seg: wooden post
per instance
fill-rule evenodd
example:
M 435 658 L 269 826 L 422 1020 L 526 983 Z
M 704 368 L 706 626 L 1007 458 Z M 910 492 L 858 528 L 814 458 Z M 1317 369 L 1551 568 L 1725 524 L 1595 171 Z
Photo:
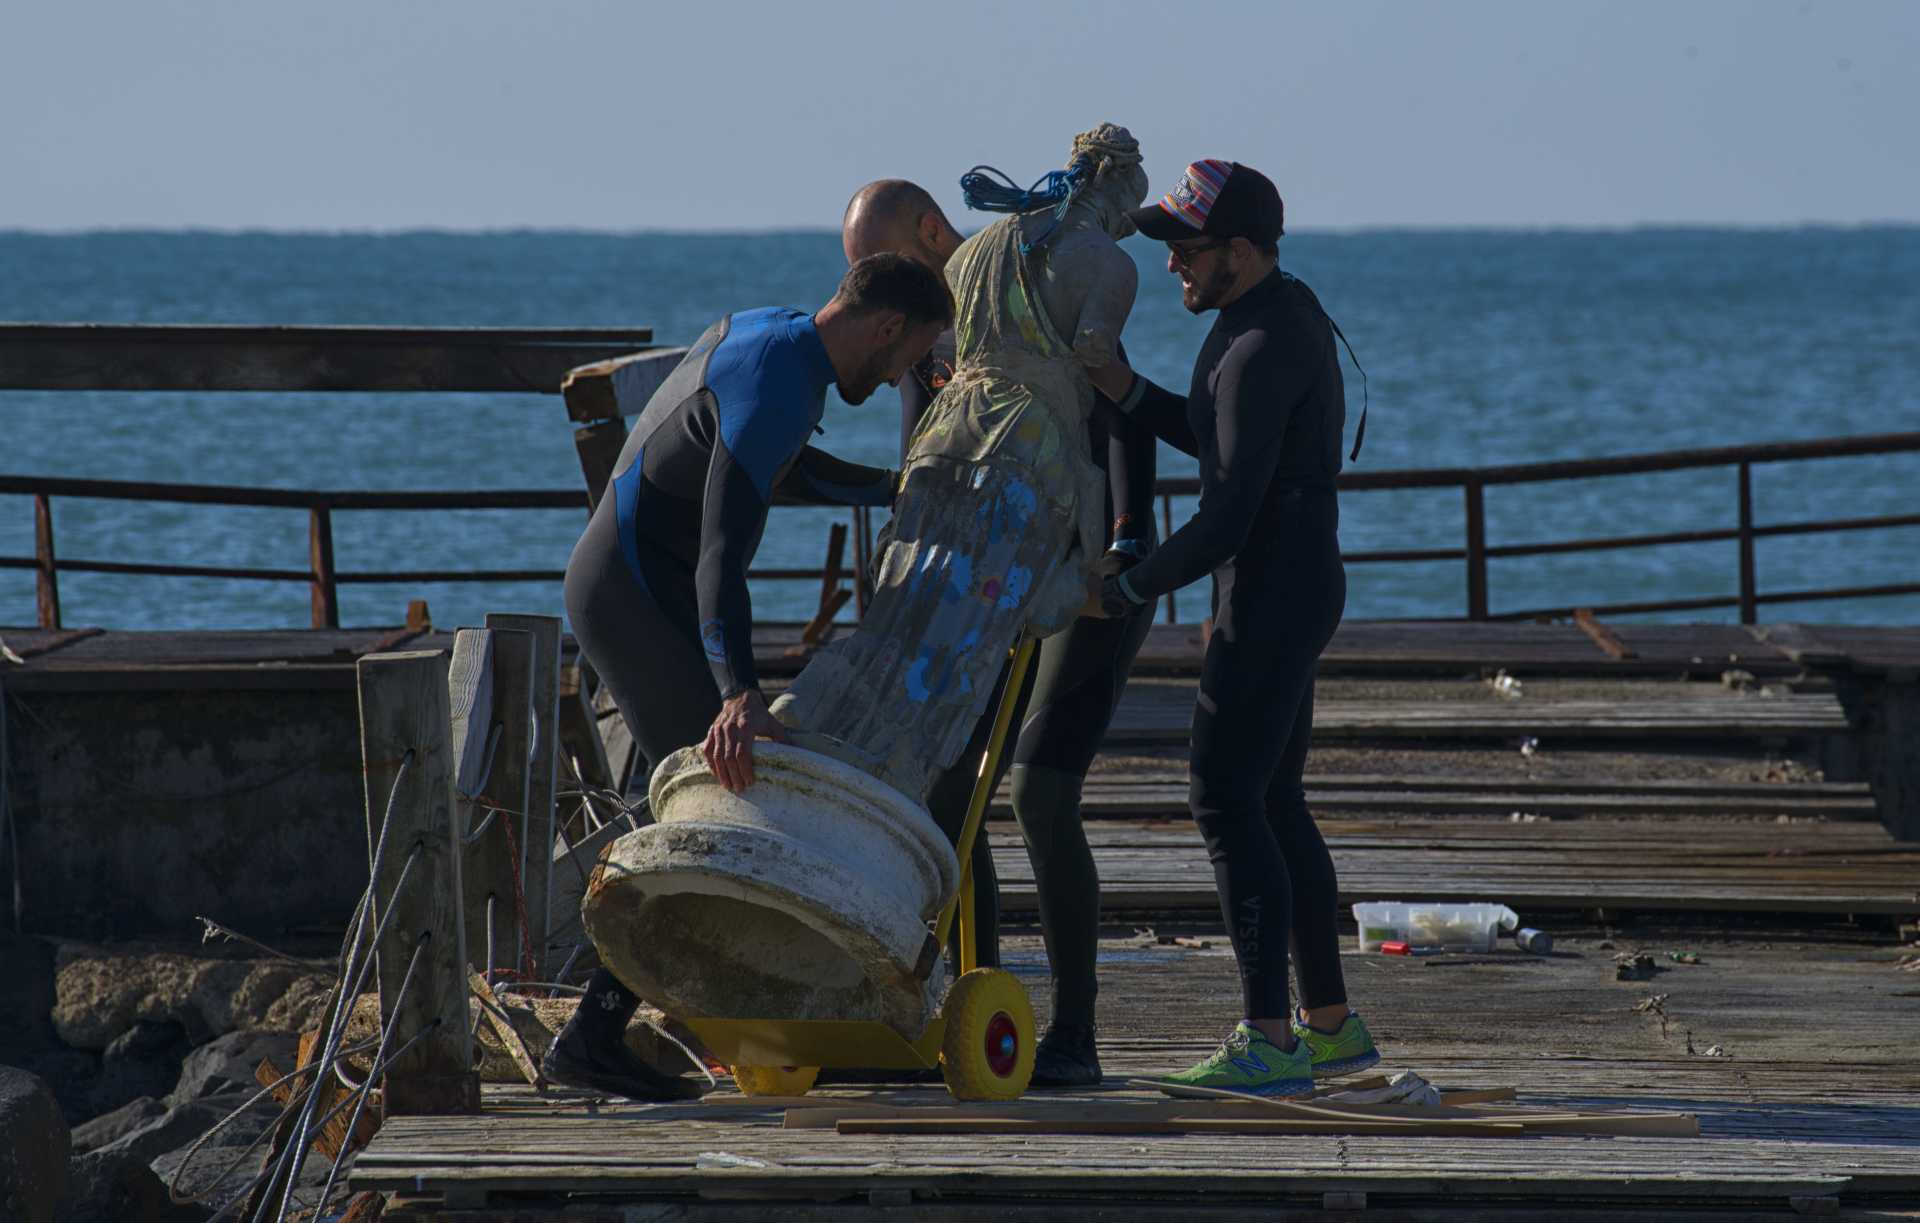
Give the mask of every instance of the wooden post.
M 473 715 L 491 729 L 478 739 L 481 752 L 492 734 L 499 734 L 483 784 L 479 782 L 471 809 L 475 827 L 485 820 L 485 832 L 467 846 L 463 862 L 469 958 L 477 971 L 502 968 L 518 970 L 522 964 L 519 906 L 524 903 L 525 844 L 529 750 L 533 733 L 530 706 L 533 642 L 530 632 L 489 628 L 486 632 L 491 641 L 490 700 Z M 489 932 L 493 951 L 489 962 Z M 470 634 L 457 634 L 456 643 Z M 459 671 L 458 643 L 455 668 Z
M 433 1028 L 387 1070 L 383 1085 L 386 1116 L 479 1112 L 479 1083 L 471 1043 L 464 935 L 461 919 L 461 833 L 455 822 L 454 765 L 449 715 L 449 655 L 444 649 L 366 655 L 356 662 L 370 859 L 392 799 L 385 851 L 372 880 L 371 929 L 392 919 L 375 952 L 383 1025 L 392 1022 L 397 1043 Z M 426 944 L 406 995 L 399 994 L 415 948 Z M 411 752 L 411 763 L 401 776 L 402 763 Z M 404 870 L 406 887 L 396 887 Z
M 596 509 L 610 481 L 626 439 L 626 429 L 623 421 L 616 418 L 576 429 L 574 437 L 589 500 L 589 515 Z
M 530 637 L 531 661 L 529 700 L 531 742 L 526 771 L 526 817 L 518 831 L 523 860 L 523 885 L 529 924 L 530 950 L 536 975 L 544 979 L 549 933 L 552 927 L 551 898 L 559 733 L 559 681 L 562 629 L 559 617 L 538 615 L 489 614 L 485 622 L 490 629 L 528 632 Z
M 1757 624 L 1757 589 L 1751 472 L 1751 463 L 1741 462 L 1738 469 L 1739 615 L 1742 624 Z
M 454 766 L 455 810 L 454 821 L 462 851 L 462 890 L 460 899 L 469 965 L 484 971 L 487 967 L 489 930 L 487 897 L 494 896 L 492 933 L 495 957 L 514 948 L 513 899 L 510 875 L 511 864 L 495 818 L 478 840 L 468 841 L 486 818 L 481 793 L 505 749 L 505 728 L 495 715 L 495 634 L 485 629 L 463 629 L 456 631 L 448 681 L 450 695 L 449 718 Z M 489 754 L 489 745 L 497 730 L 501 739 Z
M 1483 487 L 1479 480 L 1468 480 L 1464 485 L 1465 496 L 1467 587 L 1467 618 L 1480 622 L 1488 619 L 1488 582 Z
M 324 506 L 315 506 L 310 509 L 309 543 L 311 580 L 310 587 L 312 626 L 317 629 L 331 629 L 340 627 L 330 509 Z
M 57 629 L 61 627 L 61 619 L 51 505 L 47 494 L 35 494 L 33 499 L 35 516 L 36 595 L 39 627 L 46 629 Z

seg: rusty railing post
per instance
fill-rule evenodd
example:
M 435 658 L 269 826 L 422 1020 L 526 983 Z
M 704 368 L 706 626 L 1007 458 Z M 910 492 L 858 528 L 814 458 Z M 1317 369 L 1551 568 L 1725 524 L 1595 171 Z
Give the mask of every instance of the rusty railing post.
M 312 628 L 331 629 L 340 627 L 330 509 L 322 505 L 310 507 L 309 551 Z
M 1469 479 L 1463 484 L 1465 495 L 1466 541 L 1467 618 L 1471 620 L 1482 621 L 1489 619 L 1487 560 L 1485 530 L 1483 484 L 1477 479 Z
M 47 629 L 60 629 L 61 620 L 50 496 L 44 494 L 34 494 L 35 532 L 36 596 L 39 628 Z
M 856 506 L 852 509 L 853 531 L 853 587 L 857 619 L 862 618 L 872 595 L 870 576 L 873 540 L 870 507 Z
M 1750 462 L 1740 462 L 1738 469 L 1738 490 L 1739 612 L 1741 624 L 1757 624 L 1757 592 L 1751 470 Z

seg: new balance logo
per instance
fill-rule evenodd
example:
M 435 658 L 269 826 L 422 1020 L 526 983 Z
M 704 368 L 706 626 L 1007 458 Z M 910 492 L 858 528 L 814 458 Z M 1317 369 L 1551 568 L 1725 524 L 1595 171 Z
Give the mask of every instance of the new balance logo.
M 1229 1059 L 1232 1065 L 1247 1075 L 1263 1075 L 1271 1073 L 1270 1069 L 1261 1059 L 1250 1053 L 1242 1057 L 1233 1057 Z

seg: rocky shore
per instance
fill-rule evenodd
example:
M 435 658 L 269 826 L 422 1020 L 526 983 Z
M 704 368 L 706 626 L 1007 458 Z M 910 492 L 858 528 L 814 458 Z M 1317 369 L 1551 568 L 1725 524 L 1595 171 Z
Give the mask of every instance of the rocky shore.
M 300 1031 L 317 1024 L 336 971 L 331 961 L 244 955 L 215 947 L 100 946 L 20 935 L 0 935 L 0 972 L 10 999 L 0 1016 L 0 1214 L 23 1223 L 206 1219 L 214 1207 L 171 1203 L 166 1182 L 193 1144 L 258 1091 L 253 1071 L 264 1057 L 290 1067 Z M 214 1176 L 272 1123 L 279 1108 L 260 1104 L 231 1120 L 202 1148 L 180 1187 L 207 1192 L 214 1203 L 232 1188 L 213 1184 Z M 242 1186 L 254 1168 L 249 1160 L 231 1181 Z

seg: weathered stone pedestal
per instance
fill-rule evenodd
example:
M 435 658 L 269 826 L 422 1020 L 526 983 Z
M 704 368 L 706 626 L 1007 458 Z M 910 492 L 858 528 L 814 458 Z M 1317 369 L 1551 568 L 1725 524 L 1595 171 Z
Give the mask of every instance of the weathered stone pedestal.
M 656 823 L 618 839 L 595 868 L 581 913 L 603 961 L 636 993 L 678 1018 L 847 1019 L 883 1021 L 911 1040 L 924 1028 L 939 1000 L 938 952 L 927 925 L 958 886 L 958 862 L 940 829 L 916 802 L 858 769 L 805 747 L 761 742 L 755 750 L 755 784 L 740 795 L 722 789 L 694 748 L 673 753 L 656 771 L 649 790 Z

